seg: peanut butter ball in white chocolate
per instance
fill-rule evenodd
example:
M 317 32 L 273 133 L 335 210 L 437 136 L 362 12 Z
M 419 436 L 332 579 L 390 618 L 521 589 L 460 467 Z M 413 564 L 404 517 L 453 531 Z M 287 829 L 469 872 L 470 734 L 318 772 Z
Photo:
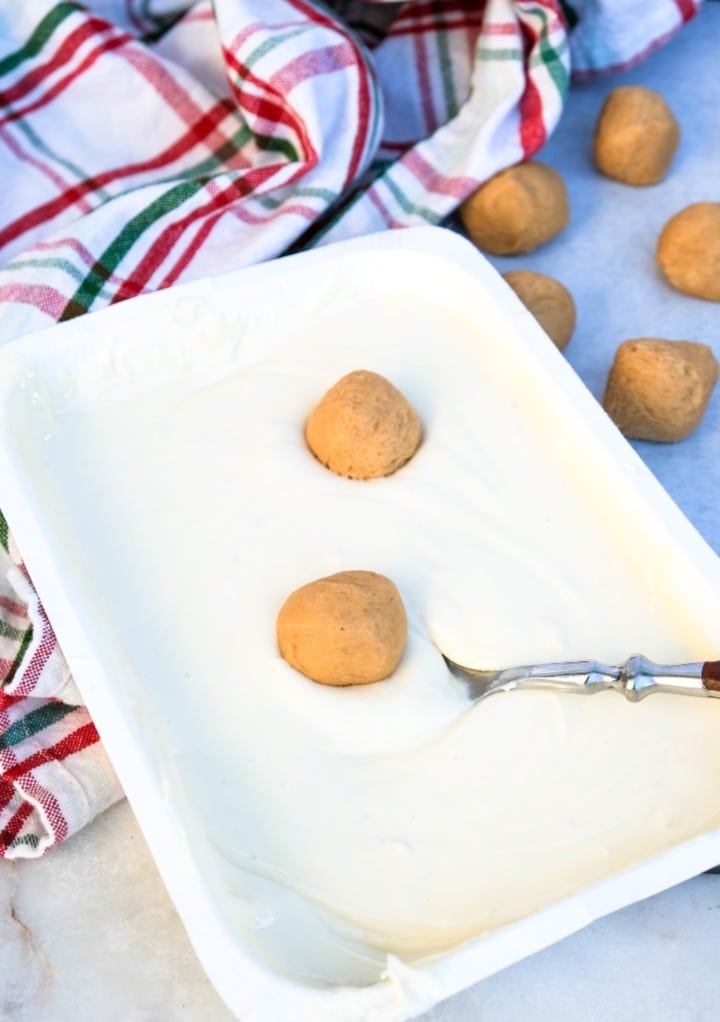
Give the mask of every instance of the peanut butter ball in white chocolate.
M 468 197 L 459 207 L 459 216 L 471 240 L 480 248 L 495 255 L 512 255 L 528 253 L 551 240 L 567 226 L 570 214 L 566 185 L 559 173 L 545 164 L 535 161 L 528 161 L 508 168 L 495 175 Z
M 593 148 L 596 165 L 605 176 L 630 185 L 641 186 L 656 184 L 665 177 L 679 143 L 680 129 L 674 116 L 661 94 L 642 86 L 619 86 L 609 93 L 601 109 L 596 125 Z
M 336 474 L 355 479 L 370 479 L 390 475 L 407 462 L 415 453 L 422 439 L 422 426 L 418 415 L 400 391 L 382 375 L 365 370 L 356 370 L 343 377 L 327 391 L 308 418 L 305 429 L 306 442 L 317 459 Z
M 281 655 L 291 666 L 310 679 L 321 684 L 339 686 L 373 683 L 390 677 L 400 662 L 407 640 L 407 617 L 399 591 L 390 579 L 375 572 L 355 570 L 341 572 L 309 583 L 292 592 L 282 606 L 277 618 L 277 640 Z

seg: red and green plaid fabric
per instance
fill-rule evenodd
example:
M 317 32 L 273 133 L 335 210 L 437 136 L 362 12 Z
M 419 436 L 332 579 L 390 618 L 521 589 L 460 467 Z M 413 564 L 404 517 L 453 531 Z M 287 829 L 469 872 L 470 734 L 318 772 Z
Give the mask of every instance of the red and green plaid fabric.
M 53 631 L 9 535 L 4 518 L 0 516 L 0 852 L 8 856 L 38 856 L 73 833 L 123 794 L 61 652 Z
M 296 250 L 378 230 L 440 221 L 496 170 L 536 154 L 558 121 L 570 76 L 630 64 L 665 39 L 694 13 L 700 0 L 407 0 L 403 3 L 295 0 L 90 0 L 0 0 L 0 342 L 128 298 Z M 41 855 L 123 795 L 37 597 L 0 516 L 0 855 Z

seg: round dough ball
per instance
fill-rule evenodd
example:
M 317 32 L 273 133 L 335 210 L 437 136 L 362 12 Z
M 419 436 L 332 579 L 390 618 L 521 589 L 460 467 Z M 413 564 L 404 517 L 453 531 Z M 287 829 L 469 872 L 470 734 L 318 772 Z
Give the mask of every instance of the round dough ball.
M 566 187 L 562 177 L 552 168 L 535 160 L 515 165 L 496 174 L 467 198 L 459 207 L 459 216 L 471 239 L 478 247 L 496 255 L 525 254 L 548 242 L 564 229 L 569 221 L 569 205 Z
M 621 431 L 631 439 L 672 442 L 686 438 L 701 421 L 718 377 L 718 364 L 709 346 L 696 342 L 642 338 L 625 341 L 617 350 L 608 378 L 602 403 L 605 410 Z
M 561 351 L 567 346 L 575 329 L 576 317 L 576 307 L 572 296 L 566 287 L 553 277 L 538 272 L 527 270 L 514 270 L 506 272 L 502 276 L 553 342 Z
M 337 474 L 355 479 L 377 478 L 392 474 L 414 455 L 422 439 L 422 427 L 419 417 L 404 396 L 385 377 L 366 370 L 357 370 L 346 375 L 328 390 L 309 416 L 305 430 L 306 441 L 311 451 L 320 462 Z
M 680 130 L 674 115 L 661 95 L 643 86 L 620 86 L 609 93 L 600 111 L 596 125 L 593 148 L 596 165 L 601 172 L 608 177 L 627 184 L 638 186 L 655 184 L 665 177 L 679 142 Z
M 720 301 L 720 202 L 701 202 L 689 206 L 677 213 L 667 222 L 660 235 L 657 248 L 657 260 L 669 284 L 686 294 L 714 301 Z
M 399 664 L 407 639 L 407 618 L 401 597 L 394 583 L 383 575 L 368 571 L 343 571 L 309 583 L 292 592 L 281 608 L 277 618 L 277 639 L 281 655 L 291 666 L 313 681 L 326 685 L 341 686 L 371 683 L 387 678 Z

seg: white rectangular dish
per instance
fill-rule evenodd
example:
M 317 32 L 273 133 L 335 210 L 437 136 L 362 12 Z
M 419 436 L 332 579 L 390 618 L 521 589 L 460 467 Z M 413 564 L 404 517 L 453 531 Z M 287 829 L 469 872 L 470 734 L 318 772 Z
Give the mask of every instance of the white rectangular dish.
M 658 696 L 633 707 L 611 692 L 584 700 L 544 692 L 497 696 L 471 711 L 445 671 L 439 651 L 477 667 L 591 657 L 615 663 L 638 651 L 666 663 L 719 657 L 720 569 L 717 559 L 678 511 L 542 332 L 482 256 L 451 232 L 430 228 L 383 234 L 144 297 L 7 345 L 0 353 L 2 507 L 201 963 L 231 1009 L 246 1022 L 291 1018 L 319 1022 L 398 1022 L 607 913 L 720 862 L 720 801 L 713 790 L 720 768 L 720 702 Z M 408 610 L 411 638 L 394 678 L 364 689 L 332 690 L 313 685 L 282 662 L 275 647 L 275 614 L 286 594 L 306 581 L 346 568 L 379 570 L 396 580 Z M 425 440 L 410 463 L 388 479 L 360 482 L 335 477 L 312 459 L 302 440 L 305 417 L 327 387 L 356 367 L 390 377 L 421 415 Z

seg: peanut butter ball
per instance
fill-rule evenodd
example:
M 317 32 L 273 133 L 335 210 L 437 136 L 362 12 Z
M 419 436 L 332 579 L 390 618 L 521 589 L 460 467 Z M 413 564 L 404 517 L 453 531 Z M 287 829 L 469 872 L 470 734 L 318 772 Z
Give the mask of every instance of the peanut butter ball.
M 562 177 L 553 168 L 536 161 L 528 161 L 508 168 L 495 175 L 468 197 L 459 207 L 459 216 L 471 240 L 480 248 L 495 255 L 512 255 L 528 253 L 549 241 L 562 231 L 569 221 L 569 205 L 566 187 Z
M 658 263 L 668 282 L 677 289 L 689 295 L 713 301 L 720 301 L 720 202 L 701 202 L 689 206 L 677 213 L 667 222 L 660 235 L 657 248 Z
M 551 276 L 530 270 L 512 270 L 502 275 L 521 301 L 533 315 L 545 332 L 560 350 L 564 349 L 569 342 L 575 329 L 576 317 L 576 308 L 572 295 L 564 285 Z
M 384 376 L 365 370 L 357 370 L 346 375 L 327 391 L 307 420 L 305 431 L 306 442 L 317 459 L 335 473 L 354 479 L 370 479 L 390 475 L 408 461 L 416 451 L 422 439 L 422 427 L 418 416 L 404 396 Z
M 593 148 L 596 165 L 601 172 L 608 177 L 630 185 L 641 186 L 656 184 L 665 177 L 679 142 L 680 130 L 674 115 L 661 95 L 643 86 L 622 86 L 612 90 L 605 99 L 596 124 Z
M 671 442 L 684 439 L 696 428 L 703 416 L 718 377 L 718 364 L 709 346 L 696 342 L 641 338 L 626 341 L 618 347 L 608 378 L 602 403 L 606 411 L 625 436 L 633 439 Z
M 344 686 L 372 683 L 389 677 L 399 664 L 407 641 L 407 618 L 401 597 L 394 583 L 383 575 L 369 571 L 343 571 L 309 583 L 292 592 L 281 608 L 277 618 L 277 640 L 281 655 L 292 667 L 315 682 L 335 686 Z

